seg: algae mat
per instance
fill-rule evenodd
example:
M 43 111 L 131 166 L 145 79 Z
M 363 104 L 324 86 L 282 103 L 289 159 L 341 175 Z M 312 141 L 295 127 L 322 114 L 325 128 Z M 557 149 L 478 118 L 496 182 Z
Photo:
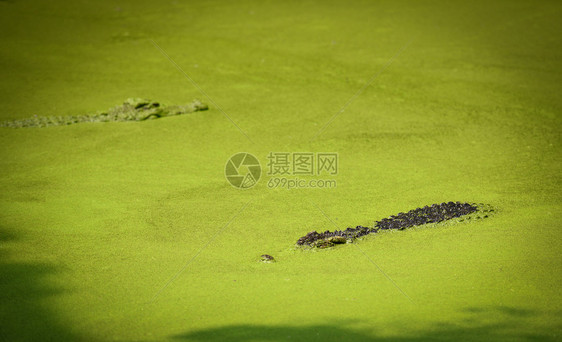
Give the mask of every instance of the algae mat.
M 207 111 L 140 122 L 110 122 L 36 128 L 1 128 L 0 231 L 0 341 L 60 340 L 75 341 L 290 341 L 558 340 L 561 333 L 560 189 L 561 149 L 561 5 L 553 1 L 476 1 L 468 3 L 440 1 L 240 1 L 199 1 L 159 3 L 144 1 L 51 2 L 0 0 L 2 122 L 37 116 L 73 116 L 105 110 L 131 97 L 148 98 L 172 104 L 184 104 L 198 98 L 210 107 Z M 295 249 L 296 239 L 311 231 L 342 230 L 415 208 L 450 201 L 491 204 L 497 210 L 494 216 L 474 222 L 453 222 L 370 235 L 351 244 L 316 250 Z M 308 186 L 315 179 L 337 180 L 337 186 L 314 188 L 310 186 L 287 188 L 270 173 L 271 161 L 285 153 L 300 159 L 334 153 L 338 158 L 338 174 L 300 175 Z M 226 161 L 240 152 L 250 153 L 261 163 L 261 179 L 245 189 L 233 187 L 224 176 Z M 259 261 L 266 254 L 276 258 L 271 264 Z

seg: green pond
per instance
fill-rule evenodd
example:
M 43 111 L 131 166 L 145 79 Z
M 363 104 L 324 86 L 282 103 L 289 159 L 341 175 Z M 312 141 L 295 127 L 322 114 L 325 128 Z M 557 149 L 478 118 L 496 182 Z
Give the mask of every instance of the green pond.
M 178 107 L 199 99 L 209 110 L 137 122 L 94 122 L 61 126 L 0 129 L 0 341 L 330 341 L 554 341 L 562 339 L 562 219 L 562 137 L 562 20 L 562 3 L 554 1 L 446 1 L 442 0 L 318 1 L 136 1 L 128 0 L 72 1 L 0 0 L 0 92 L 2 100 L 0 122 L 34 117 L 86 115 L 121 105 L 127 98 L 143 98 Z M 409 229 L 385 231 L 326 249 L 296 248 L 296 240 L 309 232 L 373 226 L 373 221 L 423 206 L 450 201 L 484 203 L 496 209 L 495 214 L 480 220 L 453 220 Z M 325 153 L 337 156 L 337 173 L 273 175 L 271 155 L 316 156 Z M 224 174 L 228 159 L 241 152 L 253 155 L 262 167 L 256 174 L 254 164 L 242 165 L 256 177 L 233 187 Z M 309 186 L 314 180 L 331 186 Z

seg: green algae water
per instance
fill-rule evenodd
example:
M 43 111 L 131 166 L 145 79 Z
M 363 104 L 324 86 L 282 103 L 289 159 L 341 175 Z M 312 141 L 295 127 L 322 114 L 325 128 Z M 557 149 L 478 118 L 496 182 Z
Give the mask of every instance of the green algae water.
M 559 340 L 562 333 L 561 284 L 561 100 L 558 94 L 562 80 L 561 5 L 554 1 L 475 1 L 471 2 L 423 1 L 170 1 L 165 3 L 144 1 L 49 2 L 12 0 L 0 2 L 1 121 L 24 120 L 31 117 L 67 117 L 99 112 L 135 97 L 182 105 L 199 98 L 209 109 L 155 120 L 77 124 L 26 129 L 0 128 L 0 341 L 426 341 L 488 340 L 492 341 Z M 371 228 L 376 220 L 428 204 L 456 201 L 491 204 L 496 214 L 483 220 L 448 221 L 429 227 L 384 231 L 329 249 L 301 249 L 294 243 L 309 231 L 341 230 L 358 225 Z M 338 174 L 320 176 L 338 181 L 336 186 L 328 188 L 269 188 L 269 153 L 338 153 Z M 262 176 L 254 186 L 241 190 L 230 185 L 223 172 L 230 156 L 249 152 L 261 162 Z

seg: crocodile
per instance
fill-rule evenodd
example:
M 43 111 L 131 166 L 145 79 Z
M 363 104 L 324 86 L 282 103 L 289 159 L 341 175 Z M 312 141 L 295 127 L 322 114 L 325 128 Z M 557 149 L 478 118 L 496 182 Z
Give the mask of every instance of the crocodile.
M 489 217 L 495 211 L 492 206 L 480 203 L 442 202 L 444 203 L 413 209 L 403 214 L 403 212 L 374 222 L 373 227 L 358 226 L 354 228 L 348 228 L 344 230 L 327 231 L 320 233 L 316 231 L 312 231 L 297 240 L 297 245 L 319 248 L 325 248 L 332 247 L 339 244 L 351 243 L 356 239 L 363 236 L 376 233 L 382 230 L 387 230 L 394 229 L 399 230 L 431 223 L 438 223 L 456 218 L 460 221 L 470 220 L 473 218 L 477 220 Z
M 142 121 L 170 116 L 178 115 L 207 110 L 208 106 L 197 99 L 187 105 L 173 106 L 167 106 L 150 100 L 138 98 L 129 98 L 121 105 L 113 107 L 108 110 L 86 115 L 56 116 L 35 116 L 25 119 L 0 122 L 0 127 L 12 127 L 16 128 L 25 127 L 36 127 L 59 126 L 88 122 L 109 122 L 132 121 Z

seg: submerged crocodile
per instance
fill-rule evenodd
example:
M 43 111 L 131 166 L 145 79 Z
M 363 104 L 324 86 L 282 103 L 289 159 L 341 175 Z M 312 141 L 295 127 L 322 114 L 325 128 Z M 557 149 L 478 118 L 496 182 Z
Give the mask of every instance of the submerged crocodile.
M 375 222 L 373 227 L 358 226 L 354 228 L 348 228 L 345 230 L 327 231 L 320 233 L 313 231 L 302 237 L 297 241 L 297 245 L 302 246 L 307 246 L 319 248 L 325 248 L 354 241 L 357 238 L 383 230 L 396 229 L 400 230 L 430 223 L 437 223 L 456 218 L 460 221 L 485 218 L 492 214 L 494 210 L 491 206 L 483 204 L 452 202 L 446 202 L 439 204 L 435 204 L 411 210 L 405 213 L 400 213 Z
M 169 116 L 172 116 L 207 110 L 208 106 L 196 99 L 192 103 L 181 106 L 168 106 L 149 100 L 137 98 L 128 98 L 122 105 L 114 107 L 108 110 L 88 115 L 66 116 L 49 116 L 43 117 L 37 115 L 27 119 L 0 122 L 0 127 L 42 127 L 67 125 L 86 122 L 98 122 L 141 121 Z

